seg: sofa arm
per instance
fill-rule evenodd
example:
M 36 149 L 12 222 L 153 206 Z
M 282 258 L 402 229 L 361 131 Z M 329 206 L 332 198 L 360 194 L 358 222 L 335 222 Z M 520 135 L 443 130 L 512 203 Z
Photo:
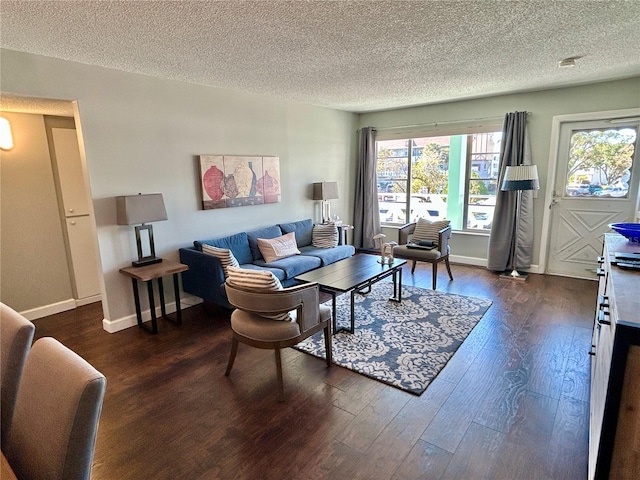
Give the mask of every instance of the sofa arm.
M 193 248 L 180 248 L 179 253 L 181 263 L 185 264 L 189 266 L 189 270 L 182 273 L 182 277 L 183 291 L 201 298 L 206 301 L 212 302 L 223 305 L 228 305 L 224 291 L 223 285 L 225 280 L 224 273 L 220 260 L 216 257 L 201 252 Z
M 416 222 L 411 222 L 413 223 L 408 223 L 402 226 L 398 231 L 399 245 L 406 245 L 408 242 L 410 234 L 411 236 L 414 232 L 416 227 Z

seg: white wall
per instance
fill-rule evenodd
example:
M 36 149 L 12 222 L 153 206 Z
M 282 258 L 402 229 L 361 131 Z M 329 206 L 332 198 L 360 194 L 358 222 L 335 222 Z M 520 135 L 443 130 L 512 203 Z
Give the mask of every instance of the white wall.
M 640 77 L 630 79 L 582 86 L 500 96 L 388 111 L 362 114 L 359 119 L 359 127 L 371 126 L 379 128 L 387 128 L 408 125 L 464 121 L 481 118 L 504 117 L 505 113 L 516 111 L 528 111 L 532 113 L 528 119 L 532 156 L 532 162 L 538 166 L 541 186 L 538 196 L 534 203 L 535 233 L 533 264 L 538 265 L 541 251 L 547 240 L 541 238 L 545 199 L 544 195 L 547 185 L 551 127 L 553 117 L 559 115 L 633 108 L 640 107 Z M 452 247 L 452 255 L 470 263 L 486 265 L 488 235 L 460 233 L 454 233 L 451 243 Z M 386 232 L 393 238 L 395 231 Z M 539 272 L 545 265 L 539 265 Z M 442 128 L 451 128 L 450 124 Z
M 332 211 L 350 222 L 353 208 L 350 190 L 355 178 L 356 130 L 357 115 L 219 89 L 159 79 L 2 49 L 0 84 L 4 93 L 77 101 L 76 123 L 84 148 L 96 215 L 98 237 L 105 289 L 103 293 L 105 318 L 110 322 L 133 317 L 134 309 L 130 280 L 118 272 L 136 256 L 133 228 L 116 225 L 114 196 L 129 194 L 163 192 L 169 221 L 154 223 L 156 253 L 166 258 L 178 259 L 178 247 L 189 245 L 196 239 L 209 238 L 276 223 L 313 217 L 315 204 L 310 198 L 310 183 L 323 180 L 339 182 L 341 199 L 332 202 Z M 202 211 L 200 205 L 199 169 L 197 159 L 198 154 L 273 155 L 280 157 L 282 202 L 277 204 Z

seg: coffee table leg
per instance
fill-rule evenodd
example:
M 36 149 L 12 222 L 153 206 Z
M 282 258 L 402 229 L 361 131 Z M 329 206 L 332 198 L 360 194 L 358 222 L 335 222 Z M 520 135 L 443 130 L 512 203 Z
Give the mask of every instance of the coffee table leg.
M 355 297 L 356 291 L 352 290 L 350 294 L 351 295 L 350 316 L 350 333 L 353 334 L 355 330 L 355 310 L 354 312 Z
M 402 280 L 402 268 L 395 267 L 392 274 L 393 282 L 393 297 L 389 300 L 397 302 L 401 302 Z
M 332 334 L 338 333 L 337 332 L 337 315 L 336 296 L 336 292 L 330 292 L 332 297 L 332 317 L 333 329 Z

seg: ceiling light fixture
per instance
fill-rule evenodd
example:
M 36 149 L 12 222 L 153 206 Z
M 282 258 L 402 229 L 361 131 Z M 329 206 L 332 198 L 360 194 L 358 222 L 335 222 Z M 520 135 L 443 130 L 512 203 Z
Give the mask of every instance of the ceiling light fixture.
M 572 67 L 576 65 L 576 60 L 580 59 L 583 57 L 581 56 L 575 56 L 571 57 L 568 57 L 559 61 L 558 66 L 562 68 L 568 68 Z

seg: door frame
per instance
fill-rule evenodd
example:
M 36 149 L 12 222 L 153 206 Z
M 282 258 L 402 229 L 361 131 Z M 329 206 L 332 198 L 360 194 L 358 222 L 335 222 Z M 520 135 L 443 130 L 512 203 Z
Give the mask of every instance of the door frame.
M 547 174 L 543 221 L 541 235 L 542 236 L 539 266 L 543 269 L 543 273 L 547 273 L 548 269 L 548 253 L 550 246 L 550 226 L 552 210 L 553 193 L 556 181 L 556 177 L 560 143 L 560 131 L 563 124 L 586 121 L 609 120 L 623 118 L 634 118 L 640 116 L 640 108 L 632 108 L 628 109 L 624 109 L 561 115 L 552 117 L 552 126 L 551 130 L 549 160 Z

